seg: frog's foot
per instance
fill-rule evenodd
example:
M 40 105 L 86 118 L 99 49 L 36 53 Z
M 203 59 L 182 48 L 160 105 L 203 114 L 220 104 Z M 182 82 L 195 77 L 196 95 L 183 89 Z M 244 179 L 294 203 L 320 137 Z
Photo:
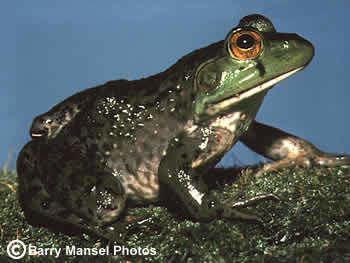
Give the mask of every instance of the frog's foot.
M 350 165 L 350 156 L 346 155 L 337 155 L 317 151 L 304 155 L 300 155 L 295 157 L 282 159 L 282 160 L 275 161 L 271 163 L 264 164 L 256 174 L 258 177 L 262 175 L 266 172 L 270 172 L 277 171 L 281 169 L 286 168 L 297 166 L 305 168 L 310 168 L 316 166 L 332 167 L 345 166 Z
M 137 231 L 138 231 L 138 227 L 145 222 L 149 220 L 150 219 L 144 216 L 137 216 L 131 215 L 126 212 L 124 216 L 120 218 L 121 219 L 107 226 L 99 227 L 95 227 L 92 232 L 98 233 L 98 236 L 109 242 L 118 241 L 119 243 L 125 240 L 126 236 Z
M 255 222 L 260 223 L 262 223 L 262 220 L 257 216 L 256 215 L 236 210 L 239 208 L 244 208 L 255 205 L 260 202 L 263 201 L 280 201 L 279 197 L 273 194 L 263 194 L 265 195 L 260 195 L 247 199 L 246 199 L 239 201 L 234 201 L 233 199 L 229 199 L 224 202 L 224 207 L 223 218 L 232 219 L 236 219 Z
M 277 196 L 273 194 L 262 194 L 264 195 L 259 195 L 251 198 L 239 201 L 233 202 L 231 205 L 231 207 L 236 208 L 241 208 L 251 206 L 256 204 L 262 201 L 280 201 L 280 198 Z
M 120 241 L 124 239 L 128 232 L 128 227 L 131 222 L 122 222 L 122 220 L 118 220 L 111 225 L 104 225 L 98 224 L 94 221 L 90 221 L 80 215 L 69 210 L 57 202 L 53 201 L 46 203 L 46 206 L 42 207 L 42 201 L 36 201 L 40 199 L 35 194 L 36 200 L 28 200 L 25 204 L 24 214 L 29 224 L 38 227 L 45 227 L 54 232 L 58 232 L 70 235 L 76 235 L 87 234 L 99 238 L 110 240 L 116 240 Z

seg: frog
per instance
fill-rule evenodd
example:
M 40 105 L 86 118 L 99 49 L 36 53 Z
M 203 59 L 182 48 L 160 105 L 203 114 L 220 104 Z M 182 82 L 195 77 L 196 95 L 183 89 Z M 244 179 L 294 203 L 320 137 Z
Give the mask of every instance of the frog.
M 229 31 L 224 39 L 189 53 L 167 69 L 155 75 L 135 80 L 114 80 L 74 95 L 36 118 L 32 124 L 31 133 L 37 134 L 22 149 L 17 158 L 18 192 L 19 201 L 27 221 L 34 226 L 43 226 L 55 231 L 71 234 L 89 234 L 110 240 L 118 240 L 130 225 L 131 219 L 126 215 L 128 208 L 139 205 L 146 206 L 165 200 L 162 204 L 170 209 L 175 204 L 191 221 L 208 222 L 218 219 L 259 222 L 259 217 L 244 209 L 259 202 L 278 201 L 279 197 L 270 192 L 241 200 L 225 197 L 221 192 L 211 188 L 203 178 L 207 176 L 216 179 L 216 166 L 224 155 L 239 141 L 257 153 L 273 161 L 262 166 L 259 173 L 294 165 L 312 166 L 317 165 L 330 167 L 350 164 L 350 156 L 345 154 L 334 154 L 323 152 L 310 142 L 296 136 L 255 120 L 258 111 L 267 92 L 281 81 L 304 69 L 311 61 L 314 55 L 314 45 L 296 33 L 279 33 L 268 18 L 259 14 L 252 14 L 244 17 Z M 47 119 L 55 120 L 46 124 L 52 131 L 46 131 L 44 125 Z M 68 118 L 57 117 L 69 114 Z

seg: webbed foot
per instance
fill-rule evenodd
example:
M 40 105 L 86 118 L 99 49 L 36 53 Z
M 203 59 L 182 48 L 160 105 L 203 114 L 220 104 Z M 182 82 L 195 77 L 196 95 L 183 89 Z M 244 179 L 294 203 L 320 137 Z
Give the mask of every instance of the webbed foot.
M 223 216 L 223 218 L 232 219 L 236 219 L 248 221 L 252 221 L 253 222 L 262 224 L 262 220 L 257 216 L 253 214 L 236 210 L 239 208 L 245 208 L 250 206 L 254 206 L 262 201 L 280 201 L 279 197 L 273 194 L 262 194 L 264 195 L 259 195 L 254 197 L 238 201 L 234 201 L 233 198 L 231 198 L 225 201 Z

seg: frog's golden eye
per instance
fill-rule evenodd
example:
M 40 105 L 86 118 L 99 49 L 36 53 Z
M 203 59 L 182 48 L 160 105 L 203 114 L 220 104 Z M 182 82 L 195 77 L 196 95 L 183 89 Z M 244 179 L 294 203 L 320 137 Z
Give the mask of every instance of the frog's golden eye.
M 230 36 L 228 45 L 230 54 L 235 58 L 242 60 L 252 59 L 258 56 L 260 53 L 262 49 L 262 37 L 257 33 L 253 31 L 250 31 L 243 30 L 235 32 Z

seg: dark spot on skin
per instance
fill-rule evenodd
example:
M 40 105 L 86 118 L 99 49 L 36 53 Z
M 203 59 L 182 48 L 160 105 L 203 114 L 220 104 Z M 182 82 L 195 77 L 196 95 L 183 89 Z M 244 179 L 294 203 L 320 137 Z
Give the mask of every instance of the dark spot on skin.
M 128 173 L 133 174 L 134 172 L 134 171 L 130 165 L 126 162 L 125 165 L 125 167 Z
M 180 141 L 181 142 L 177 142 L 176 146 L 179 147 L 185 146 L 184 145 L 184 143 Z
M 57 214 L 57 216 L 63 218 L 67 218 L 70 214 L 70 212 L 65 210 L 66 211 L 59 211 Z
M 90 208 L 88 208 L 88 210 L 89 214 L 93 216 L 94 214 L 92 209 Z
M 109 144 L 105 143 L 104 142 L 102 147 L 104 151 L 108 151 L 112 150 L 112 146 Z
M 196 96 L 196 94 L 197 93 L 193 92 L 191 94 L 191 100 L 194 101 Z
M 34 192 L 39 192 L 41 189 L 42 188 L 41 185 L 33 185 L 33 186 L 30 190 Z
M 259 72 L 259 76 L 261 77 L 265 75 L 266 71 L 264 66 L 259 60 L 256 66 L 256 68 L 257 68 Z
M 196 149 L 194 152 L 197 157 L 201 152 L 201 150 L 200 149 Z
M 78 207 L 82 207 L 83 203 L 81 199 L 79 198 L 80 199 L 76 200 L 76 203 Z
M 42 188 L 40 185 L 35 185 L 29 189 L 28 192 L 29 195 L 33 195 L 39 192 Z

